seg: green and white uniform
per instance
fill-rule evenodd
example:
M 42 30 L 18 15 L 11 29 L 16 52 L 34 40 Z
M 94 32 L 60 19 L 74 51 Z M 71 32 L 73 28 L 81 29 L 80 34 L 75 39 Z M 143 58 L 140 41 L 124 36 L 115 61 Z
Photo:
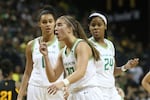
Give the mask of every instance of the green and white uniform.
M 34 40 L 34 44 L 32 49 L 33 49 L 32 53 L 33 67 L 33 68 L 30 79 L 29 80 L 28 92 L 27 97 L 28 100 L 62 100 L 63 98 L 63 93 L 58 92 L 56 95 L 49 95 L 47 91 L 47 87 L 50 86 L 51 83 L 49 81 L 46 74 L 45 68 L 45 64 L 44 59 L 42 54 L 40 53 L 39 48 L 40 44 L 39 46 L 40 37 L 39 37 L 35 39 Z M 60 48 L 59 43 L 56 37 L 55 37 L 52 42 L 47 44 L 48 46 L 48 55 L 52 65 L 55 65 L 57 60 L 58 55 L 60 51 Z M 63 79 L 63 75 L 61 75 L 59 79 L 57 80 L 59 80 Z M 36 94 L 33 94 L 34 93 Z
M 96 49 L 100 52 L 100 56 L 101 60 L 97 63 L 97 73 L 98 73 L 97 77 L 98 75 L 97 79 L 99 82 L 100 87 L 103 92 L 104 100 L 121 100 L 121 99 L 115 87 L 115 80 L 114 76 L 113 72 L 114 74 L 115 60 L 115 49 L 113 44 L 110 40 L 106 39 L 104 39 L 104 42 L 108 45 L 105 47 L 97 43 L 93 37 L 92 36 L 89 40 L 93 43 Z
M 69 100 L 103 100 L 102 98 L 100 89 L 98 87 L 98 83 L 96 77 L 96 71 L 95 62 L 92 56 L 90 59 L 89 57 L 89 59 L 86 72 L 83 78 L 82 78 L 76 82 L 71 84 L 68 89 L 69 89 L 70 93 L 68 99 Z M 71 49 L 70 53 L 68 54 L 66 54 L 67 47 L 65 47 L 62 54 L 62 58 L 65 71 L 65 72 L 67 76 L 73 73 L 76 69 L 76 60 L 75 51 L 78 44 L 82 41 L 84 40 L 81 39 L 80 39 L 76 40 L 76 41 Z

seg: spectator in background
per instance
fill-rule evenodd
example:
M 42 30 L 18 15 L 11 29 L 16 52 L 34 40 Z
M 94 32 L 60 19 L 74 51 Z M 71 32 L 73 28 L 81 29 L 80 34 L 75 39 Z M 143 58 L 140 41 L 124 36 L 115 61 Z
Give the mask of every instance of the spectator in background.
M 21 67 L 19 66 L 15 66 L 12 77 L 14 81 L 15 80 L 17 82 L 21 82 L 22 80 L 22 76 Z
M 138 66 L 129 70 L 128 70 L 130 74 L 131 74 L 133 78 L 132 77 L 133 81 L 135 81 L 136 84 L 140 85 L 141 79 L 144 73 L 143 74 L 143 70 L 141 66 L 139 64 Z

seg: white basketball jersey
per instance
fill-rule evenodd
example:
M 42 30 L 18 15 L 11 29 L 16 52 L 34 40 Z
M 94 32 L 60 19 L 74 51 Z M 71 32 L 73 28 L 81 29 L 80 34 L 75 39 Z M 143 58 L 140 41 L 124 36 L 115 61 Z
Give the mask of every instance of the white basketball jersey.
M 81 89 L 85 87 L 92 86 L 96 86 L 98 85 L 96 81 L 97 81 L 96 78 L 96 70 L 95 63 L 93 58 L 94 57 L 90 58 L 89 59 L 86 72 L 83 78 L 82 78 L 76 82 L 70 85 L 69 90 L 72 91 L 76 89 Z M 77 46 L 79 42 L 83 41 L 82 39 L 78 39 L 74 44 L 69 54 L 66 54 L 66 50 L 67 48 L 65 47 L 62 54 L 63 63 L 65 71 L 65 72 L 67 76 L 73 73 L 76 69 L 76 62 L 75 51 Z
M 45 87 L 50 85 L 50 82 L 48 80 L 45 69 L 45 62 L 42 54 L 40 53 L 39 48 L 39 43 L 40 37 L 39 37 L 35 39 L 34 42 L 32 56 L 33 64 L 33 68 L 29 82 L 29 84 L 32 84 L 36 86 L 41 86 Z M 47 44 L 48 45 L 47 49 L 48 47 L 48 53 L 49 59 L 51 63 L 51 64 L 53 67 L 56 63 L 58 55 L 60 51 L 60 48 L 59 43 L 56 37 L 55 37 L 51 43 Z M 63 78 L 62 74 L 59 79 L 62 79 Z
M 113 87 L 115 84 L 114 72 L 115 60 L 114 55 L 115 57 L 115 51 L 113 43 L 107 39 L 104 39 L 104 41 L 107 45 L 107 47 L 102 46 L 96 42 L 94 38 L 92 36 L 89 40 L 93 43 L 96 49 L 100 52 L 100 56 L 101 60 L 97 63 L 97 69 L 99 84 L 103 87 Z

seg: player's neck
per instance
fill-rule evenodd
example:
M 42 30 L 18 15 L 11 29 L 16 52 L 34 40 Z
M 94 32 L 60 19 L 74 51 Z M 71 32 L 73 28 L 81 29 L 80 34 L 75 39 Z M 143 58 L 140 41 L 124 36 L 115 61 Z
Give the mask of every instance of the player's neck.
M 50 36 L 45 37 L 43 35 L 40 39 L 41 42 L 48 42 L 52 41 L 55 37 L 55 35 L 52 35 Z

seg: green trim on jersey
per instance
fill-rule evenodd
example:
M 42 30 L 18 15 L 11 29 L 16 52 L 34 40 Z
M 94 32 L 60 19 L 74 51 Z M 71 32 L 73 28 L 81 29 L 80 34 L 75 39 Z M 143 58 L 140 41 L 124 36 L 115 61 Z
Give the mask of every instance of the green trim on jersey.
M 34 39 L 32 43 L 31 52 L 33 52 L 35 43 L 36 40 Z
M 100 46 L 104 48 L 107 48 L 108 46 L 108 45 L 106 42 L 106 46 L 99 44 L 94 38 L 94 37 L 89 38 L 95 43 Z
M 59 49 L 61 49 L 61 44 L 62 43 L 58 42 Z
M 82 39 L 79 39 L 75 40 L 75 41 L 72 48 L 71 47 L 71 52 L 73 49 L 73 53 L 75 56 L 76 58 L 75 52 L 77 45 L 82 41 L 84 41 Z
M 71 48 L 69 53 L 67 53 L 67 46 L 64 47 L 64 52 L 65 56 L 71 55 L 70 54 L 72 51 L 74 55 L 75 55 L 75 51 L 76 47 L 81 40 L 82 39 L 76 39 L 73 44 Z M 77 56 L 75 56 L 75 57 L 76 57 Z
M 57 39 L 55 35 L 54 37 L 51 42 L 50 40 L 47 44 L 47 46 L 48 46 L 54 43 L 56 40 Z
M 42 67 L 45 68 L 45 61 L 43 55 L 42 58 Z
M 74 55 L 76 58 L 77 58 L 75 54 L 76 47 L 77 47 L 80 42 L 85 41 L 82 39 L 77 39 L 74 43 L 69 53 L 67 55 L 66 53 L 67 47 L 65 46 L 64 50 L 65 48 L 65 53 L 64 53 L 67 57 L 69 55 L 72 50 Z M 89 60 L 93 59 L 93 54 L 90 58 L 89 56 Z

